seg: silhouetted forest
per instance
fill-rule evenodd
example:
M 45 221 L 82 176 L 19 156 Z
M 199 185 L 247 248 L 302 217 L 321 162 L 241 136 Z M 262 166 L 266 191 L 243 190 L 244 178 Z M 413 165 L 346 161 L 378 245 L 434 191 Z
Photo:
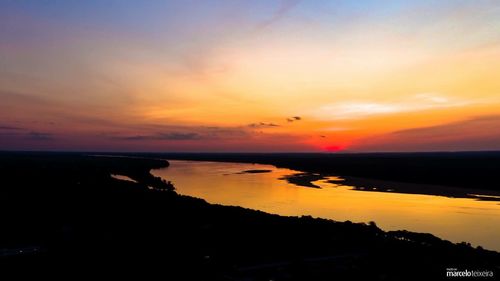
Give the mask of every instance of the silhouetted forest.
M 496 270 L 500 263 L 500 253 L 470 247 L 467 243 L 454 244 L 431 235 L 404 231 L 383 232 L 374 223 L 360 224 L 303 217 L 284 217 L 241 208 L 208 204 L 203 200 L 177 194 L 170 183 L 150 174 L 151 169 L 169 166 L 166 160 L 125 157 L 98 157 L 80 153 L 13 153 L 0 153 L 0 209 L 2 228 L 0 234 L 0 258 L 1 274 L 14 273 L 20 276 L 27 275 L 63 277 L 69 280 L 84 276 L 94 279 L 104 277 L 134 277 L 143 280 L 154 277 L 165 280 L 420 280 L 445 279 L 447 267 Z M 307 166 L 298 160 L 276 160 L 267 160 L 281 166 Z M 110 174 L 125 175 L 138 182 L 115 179 Z M 324 160 L 313 158 L 313 162 L 319 167 Z M 261 162 L 262 156 L 254 156 L 250 161 Z M 392 167 L 402 160 L 387 160 Z M 347 161 L 347 167 L 356 163 Z M 369 164 L 378 161 L 366 160 Z M 432 163 L 428 160 L 419 163 Z

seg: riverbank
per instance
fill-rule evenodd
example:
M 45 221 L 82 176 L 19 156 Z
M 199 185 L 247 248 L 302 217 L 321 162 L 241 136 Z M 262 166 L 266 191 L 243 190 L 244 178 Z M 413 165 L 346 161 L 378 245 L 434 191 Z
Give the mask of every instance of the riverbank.
M 305 153 L 129 153 L 128 155 L 176 160 L 214 161 L 219 162 L 250 163 L 267 164 L 282 168 L 300 171 L 306 174 L 319 174 L 325 176 L 340 176 L 349 180 L 350 184 L 369 190 L 372 184 L 388 185 L 384 190 L 390 189 L 394 192 L 435 195 L 451 197 L 473 198 L 484 200 L 495 200 L 500 194 L 500 186 L 496 183 L 500 165 L 500 152 L 430 152 L 428 153 L 369 153 L 347 154 Z M 306 181 L 307 177 L 301 177 L 296 179 L 304 186 L 313 187 Z M 469 196 L 469 194 L 478 194 L 490 196 L 490 198 Z M 422 189 L 411 184 L 418 184 L 427 185 Z
M 384 232 L 374 224 L 359 224 L 306 217 L 284 217 L 242 208 L 207 204 L 204 200 L 176 194 L 167 183 L 151 175 L 149 170 L 167 166 L 167 161 L 149 159 L 90 157 L 84 154 L 56 154 L 52 153 L 30 154 L 5 153 L 0 155 L 0 175 L 3 182 L 0 196 L 4 230 L 1 235 L 1 248 L 7 250 L 10 255 L 0 258 L 0 263 L 4 269 L 21 269 L 20 273 L 27 272 L 40 272 L 65 273 L 75 276 L 81 272 L 96 273 L 100 270 L 117 275 L 125 275 L 130 272 L 141 273 L 143 277 L 152 274 L 183 280 L 329 280 L 333 279 L 408 280 L 437 279 L 446 276 L 446 268 L 497 270 L 500 263 L 500 253 L 471 247 L 465 243 L 454 244 L 431 235 L 401 231 Z M 127 176 L 137 182 L 112 178 L 111 174 Z M 24 253 L 18 249 L 38 249 Z

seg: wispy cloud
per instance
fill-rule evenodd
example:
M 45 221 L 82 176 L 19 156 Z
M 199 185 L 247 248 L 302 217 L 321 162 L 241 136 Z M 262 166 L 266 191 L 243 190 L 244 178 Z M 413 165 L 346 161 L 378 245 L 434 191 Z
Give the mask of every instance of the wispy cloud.
M 468 101 L 447 97 L 443 95 L 432 93 L 421 93 L 408 98 L 390 102 L 360 101 L 343 102 L 325 105 L 316 110 L 312 114 L 320 119 L 328 120 L 351 119 L 357 119 L 377 115 L 395 114 L 395 113 L 420 111 L 434 109 L 438 109 L 465 106 L 475 102 L 471 101 Z

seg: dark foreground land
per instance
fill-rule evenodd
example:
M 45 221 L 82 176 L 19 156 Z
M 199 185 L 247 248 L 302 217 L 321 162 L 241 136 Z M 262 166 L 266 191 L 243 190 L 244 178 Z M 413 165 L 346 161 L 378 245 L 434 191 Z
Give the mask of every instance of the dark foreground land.
M 169 165 L 165 160 L 109 157 L 95 157 L 74 153 L 0 153 L 0 211 L 1 221 L 0 244 L 0 279 L 7 281 L 6 274 L 60 276 L 70 280 L 77 276 L 87 276 L 93 280 L 109 276 L 138 278 L 144 280 L 154 276 L 161 280 L 425 280 L 446 279 L 446 268 L 498 271 L 500 264 L 500 253 L 470 247 L 467 243 L 455 244 L 430 235 L 401 231 L 384 232 L 373 224 L 358 224 L 305 217 L 283 217 L 237 207 L 211 205 L 202 200 L 176 194 L 169 184 L 151 175 L 149 170 Z M 138 183 L 111 178 L 111 174 L 127 175 Z

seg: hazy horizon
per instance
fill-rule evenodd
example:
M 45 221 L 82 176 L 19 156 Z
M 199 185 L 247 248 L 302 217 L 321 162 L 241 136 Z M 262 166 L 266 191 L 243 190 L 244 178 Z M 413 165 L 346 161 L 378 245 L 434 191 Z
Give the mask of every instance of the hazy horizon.
M 459 154 L 490 153 L 500 153 L 500 150 L 468 150 L 448 151 L 440 150 L 418 151 L 350 151 L 346 150 L 340 151 L 264 151 L 266 152 L 258 151 L 202 151 L 178 151 L 130 150 L 72 150 L 50 149 L 43 150 L 31 149 L 20 150 L 18 149 L 5 150 L 1 149 L 0 153 L 10 153 L 8 152 L 17 153 L 48 153 L 52 152 L 57 153 L 106 153 L 117 154 L 122 153 L 127 154 L 131 153 L 158 154 L 325 154 L 338 155 L 361 154 L 440 154 L 455 153 Z

